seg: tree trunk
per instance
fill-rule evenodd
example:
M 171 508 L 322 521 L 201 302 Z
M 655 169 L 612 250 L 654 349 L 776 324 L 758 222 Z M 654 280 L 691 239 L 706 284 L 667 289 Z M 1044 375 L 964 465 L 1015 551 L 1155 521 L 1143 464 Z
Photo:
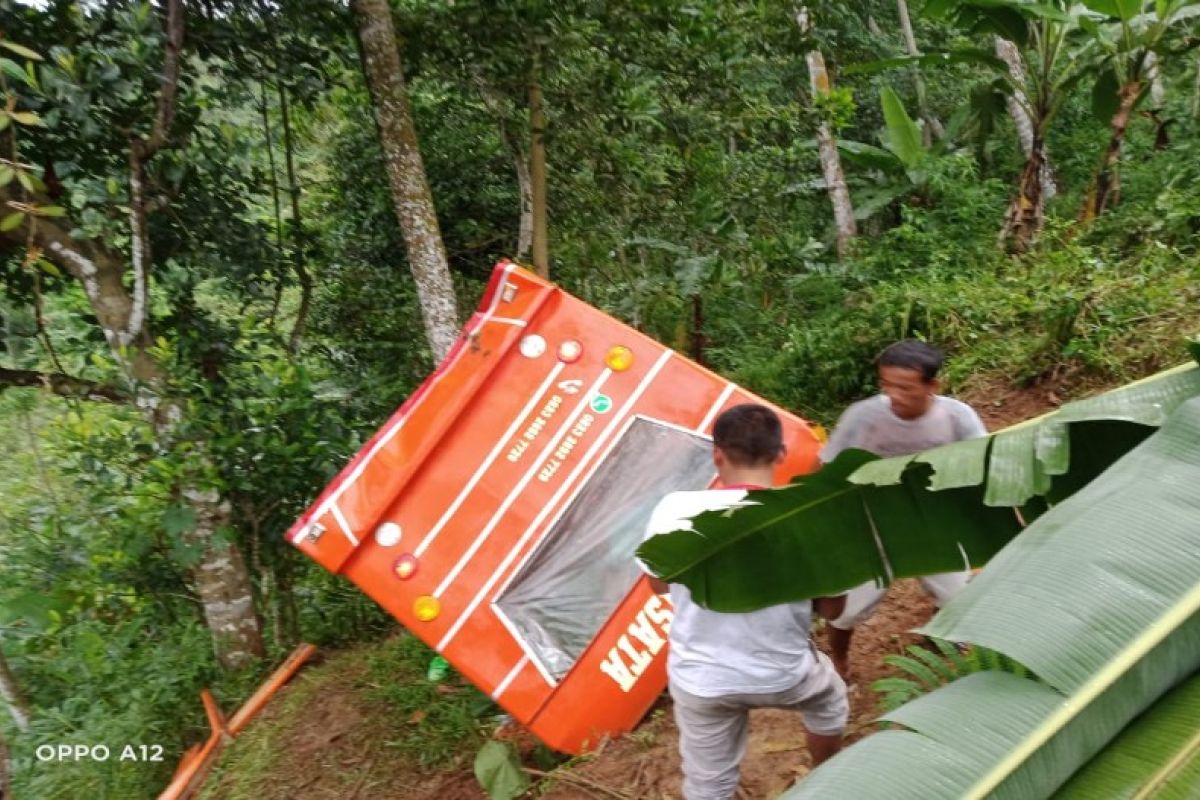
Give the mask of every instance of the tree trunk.
M 546 124 L 544 114 L 540 59 L 535 53 L 529 86 L 529 110 L 531 145 L 531 157 L 532 245 L 533 264 L 537 273 L 544 278 L 549 278 L 547 214 L 546 159 L 544 137 Z
M 1010 242 L 1012 251 L 1020 253 L 1027 250 L 1034 237 L 1041 229 L 1044 219 L 1044 197 L 1042 193 L 1044 168 L 1044 144 L 1040 137 L 1035 136 L 1031 144 L 1031 151 L 1021 175 L 1016 196 L 1011 203 L 1006 213 L 1004 225 L 998 238 L 1002 244 Z
M 0 731 L 0 800 L 14 800 L 11 788 L 9 775 L 10 775 L 8 746 L 2 731 Z
M 231 525 L 231 506 L 216 490 L 189 488 L 183 490 L 183 495 L 196 516 L 196 528 L 185 536 L 186 542 L 203 546 L 205 555 L 193 572 L 196 592 L 200 599 L 207 625 L 214 638 L 215 648 L 222 666 L 228 669 L 242 668 L 265 653 L 260 620 L 255 607 L 250 577 L 241 552 L 235 543 L 226 539 L 224 530 Z
M 845 180 L 835 139 L 830 124 L 824 121 L 819 124 L 817 134 L 822 172 L 833 209 L 837 239 L 838 258 L 844 258 L 848 253 L 853 239 L 857 233 L 856 223 L 850 196 Z M 817 49 L 806 54 L 812 92 L 816 95 L 829 93 L 829 80 L 822 54 Z
M 1015 128 L 1026 160 L 1031 159 L 1035 137 L 1036 121 L 1031 119 L 1028 109 L 1028 97 L 1016 88 L 1006 97 L 1006 105 Z M 1014 43 L 996 36 L 994 46 L 996 55 L 1006 64 L 1014 84 L 1018 87 L 1026 85 L 1026 77 L 1023 63 L 1018 49 Z M 1040 196 L 1042 204 L 1054 197 L 1057 190 L 1052 166 L 1044 149 L 1041 155 Z M 1037 214 L 1041 215 L 1043 209 L 1039 209 Z
M 260 111 L 262 119 L 265 145 L 268 159 L 269 180 L 274 212 L 276 249 L 276 286 L 270 316 L 270 325 L 273 332 L 281 300 L 284 281 L 283 274 L 284 245 L 283 236 L 282 214 L 277 172 L 274 155 L 274 147 L 270 121 L 266 79 L 262 78 L 259 82 L 260 88 Z
M 483 102 L 496 119 L 499 137 L 502 145 L 510 153 L 517 179 L 519 194 L 519 224 L 515 258 L 520 261 L 529 259 L 533 237 L 533 193 L 529 159 L 522 146 L 513 138 L 508 129 L 506 108 L 491 87 L 477 74 L 475 80 Z
M 288 353 L 294 356 L 298 352 L 306 326 L 313 292 L 313 280 L 307 268 L 306 257 L 307 240 L 300 208 L 300 197 L 301 191 L 296 175 L 294 163 L 294 145 L 291 130 L 289 103 L 279 64 L 276 63 L 276 85 L 280 107 L 288 191 L 292 213 L 293 245 L 293 264 L 301 290 L 301 297 L 296 319 L 288 343 Z
M 833 130 L 826 120 L 819 124 L 817 135 L 821 165 L 827 190 L 832 204 L 835 224 L 838 257 L 843 258 L 849 253 L 852 241 L 858 232 L 849 193 L 842 169 Z M 822 53 L 816 47 L 805 54 L 810 80 L 810 90 L 814 99 L 829 94 L 831 85 Z M 806 36 L 810 33 L 812 24 L 808 9 L 802 4 L 796 7 L 796 20 L 802 34 Z
M 1155 133 L 1154 150 L 1165 150 L 1169 145 L 1168 122 L 1163 116 L 1166 103 L 1165 88 L 1160 62 L 1156 53 L 1148 50 L 1145 54 L 1145 73 L 1149 82 L 1149 87 L 1151 101 L 1148 115 L 1155 124 Z
M 918 112 L 925 124 L 923 128 L 923 143 L 926 148 L 930 147 L 935 138 L 940 139 L 944 134 L 944 130 L 940 122 L 931 112 L 928 106 L 926 88 L 919 66 L 913 64 L 912 73 L 918 101 Z M 920 52 L 917 46 L 908 10 L 907 0 L 897 0 L 898 15 L 908 54 L 914 57 L 919 56 Z
M 1192 117 L 1195 119 L 1200 119 L 1200 58 L 1198 58 L 1196 65 L 1196 75 L 1194 83 L 1191 110 Z
M 24 731 L 28 729 L 31 716 L 30 707 L 22 691 L 14 673 L 12 672 L 2 651 L 0 651 L 0 695 L 4 700 L 9 712 L 13 719 L 18 730 Z M 0 786 L 5 785 L 0 780 Z M 0 770 L 4 766 L 0 764 Z
M 426 334 L 435 360 L 441 362 L 458 337 L 457 303 L 434 206 L 424 169 L 413 122 L 389 5 L 385 0 L 352 0 L 351 5 L 357 26 L 367 82 L 371 90 L 384 158 L 398 221 L 404 235 L 409 263 L 417 288 Z
M 1111 121 L 1110 140 L 1089 190 L 1086 194 L 1079 215 L 1080 222 L 1091 222 L 1108 207 L 1115 205 L 1119 198 L 1119 164 L 1120 152 L 1133 108 L 1145 87 L 1141 81 L 1133 81 L 1122 86 L 1119 92 L 1120 103 Z

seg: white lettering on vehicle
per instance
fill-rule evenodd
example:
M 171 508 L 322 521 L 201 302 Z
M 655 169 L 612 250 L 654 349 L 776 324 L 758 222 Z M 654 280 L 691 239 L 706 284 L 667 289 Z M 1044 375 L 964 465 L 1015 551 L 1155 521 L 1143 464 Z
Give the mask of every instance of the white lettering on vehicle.
M 667 637 L 674 612 L 663 604 L 663 597 L 654 594 L 647 601 L 607 655 L 600 665 L 600 669 L 617 683 L 623 692 L 631 691 L 640 677 L 653 662 L 654 658 L 667 644 Z

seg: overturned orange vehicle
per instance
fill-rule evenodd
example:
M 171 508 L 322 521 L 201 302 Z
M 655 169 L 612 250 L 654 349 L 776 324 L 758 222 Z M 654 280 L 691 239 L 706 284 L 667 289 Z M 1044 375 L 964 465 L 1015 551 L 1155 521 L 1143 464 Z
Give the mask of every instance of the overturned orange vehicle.
M 328 570 L 346 576 L 551 748 L 577 754 L 635 726 L 665 687 L 666 640 L 672 614 L 668 598 L 655 594 L 633 559 L 652 508 L 667 491 L 708 488 L 715 480 L 709 432 L 719 412 L 738 403 L 764 401 L 508 261 L 497 265 L 478 309 L 443 362 L 361 450 L 287 532 L 289 541 Z M 819 438 L 805 422 L 782 411 L 788 456 L 776 475 L 780 480 L 816 468 Z

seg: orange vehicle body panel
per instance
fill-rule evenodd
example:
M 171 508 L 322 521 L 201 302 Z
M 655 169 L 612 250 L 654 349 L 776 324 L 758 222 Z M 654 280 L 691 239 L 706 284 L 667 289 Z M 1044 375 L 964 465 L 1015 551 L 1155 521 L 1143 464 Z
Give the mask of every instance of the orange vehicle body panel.
M 671 616 L 669 599 L 653 593 L 646 578 L 634 577 L 599 629 L 566 670 L 554 674 L 497 605 L 497 597 L 547 541 L 570 532 L 553 528 L 638 419 L 694 438 L 708 438 L 717 413 L 735 404 L 762 400 L 510 262 L 498 263 L 479 307 L 446 359 L 348 464 L 286 534 L 289 541 L 328 570 L 346 576 L 544 742 L 557 750 L 578 754 L 596 746 L 603 737 L 632 729 L 665 687 L 666 635 Z M 777 408 L 784 422 L 787 456 L 775 475 L 780 480 L 815 469 L 820 438 L 805 422 Z

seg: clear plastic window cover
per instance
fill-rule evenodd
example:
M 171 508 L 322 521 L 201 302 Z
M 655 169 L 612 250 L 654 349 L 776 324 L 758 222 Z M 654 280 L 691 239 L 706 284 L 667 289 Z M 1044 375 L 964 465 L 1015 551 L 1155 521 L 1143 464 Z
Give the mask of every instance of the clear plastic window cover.
M 634 558 L 654 506 L 671 491 L 706 489 L 714 477 L 710 440 L 691 432 L 638 416 L 566 510 L 496 603 L 518 631 L 531 653 L 556 680 L 567 673 L 641 574 Z

